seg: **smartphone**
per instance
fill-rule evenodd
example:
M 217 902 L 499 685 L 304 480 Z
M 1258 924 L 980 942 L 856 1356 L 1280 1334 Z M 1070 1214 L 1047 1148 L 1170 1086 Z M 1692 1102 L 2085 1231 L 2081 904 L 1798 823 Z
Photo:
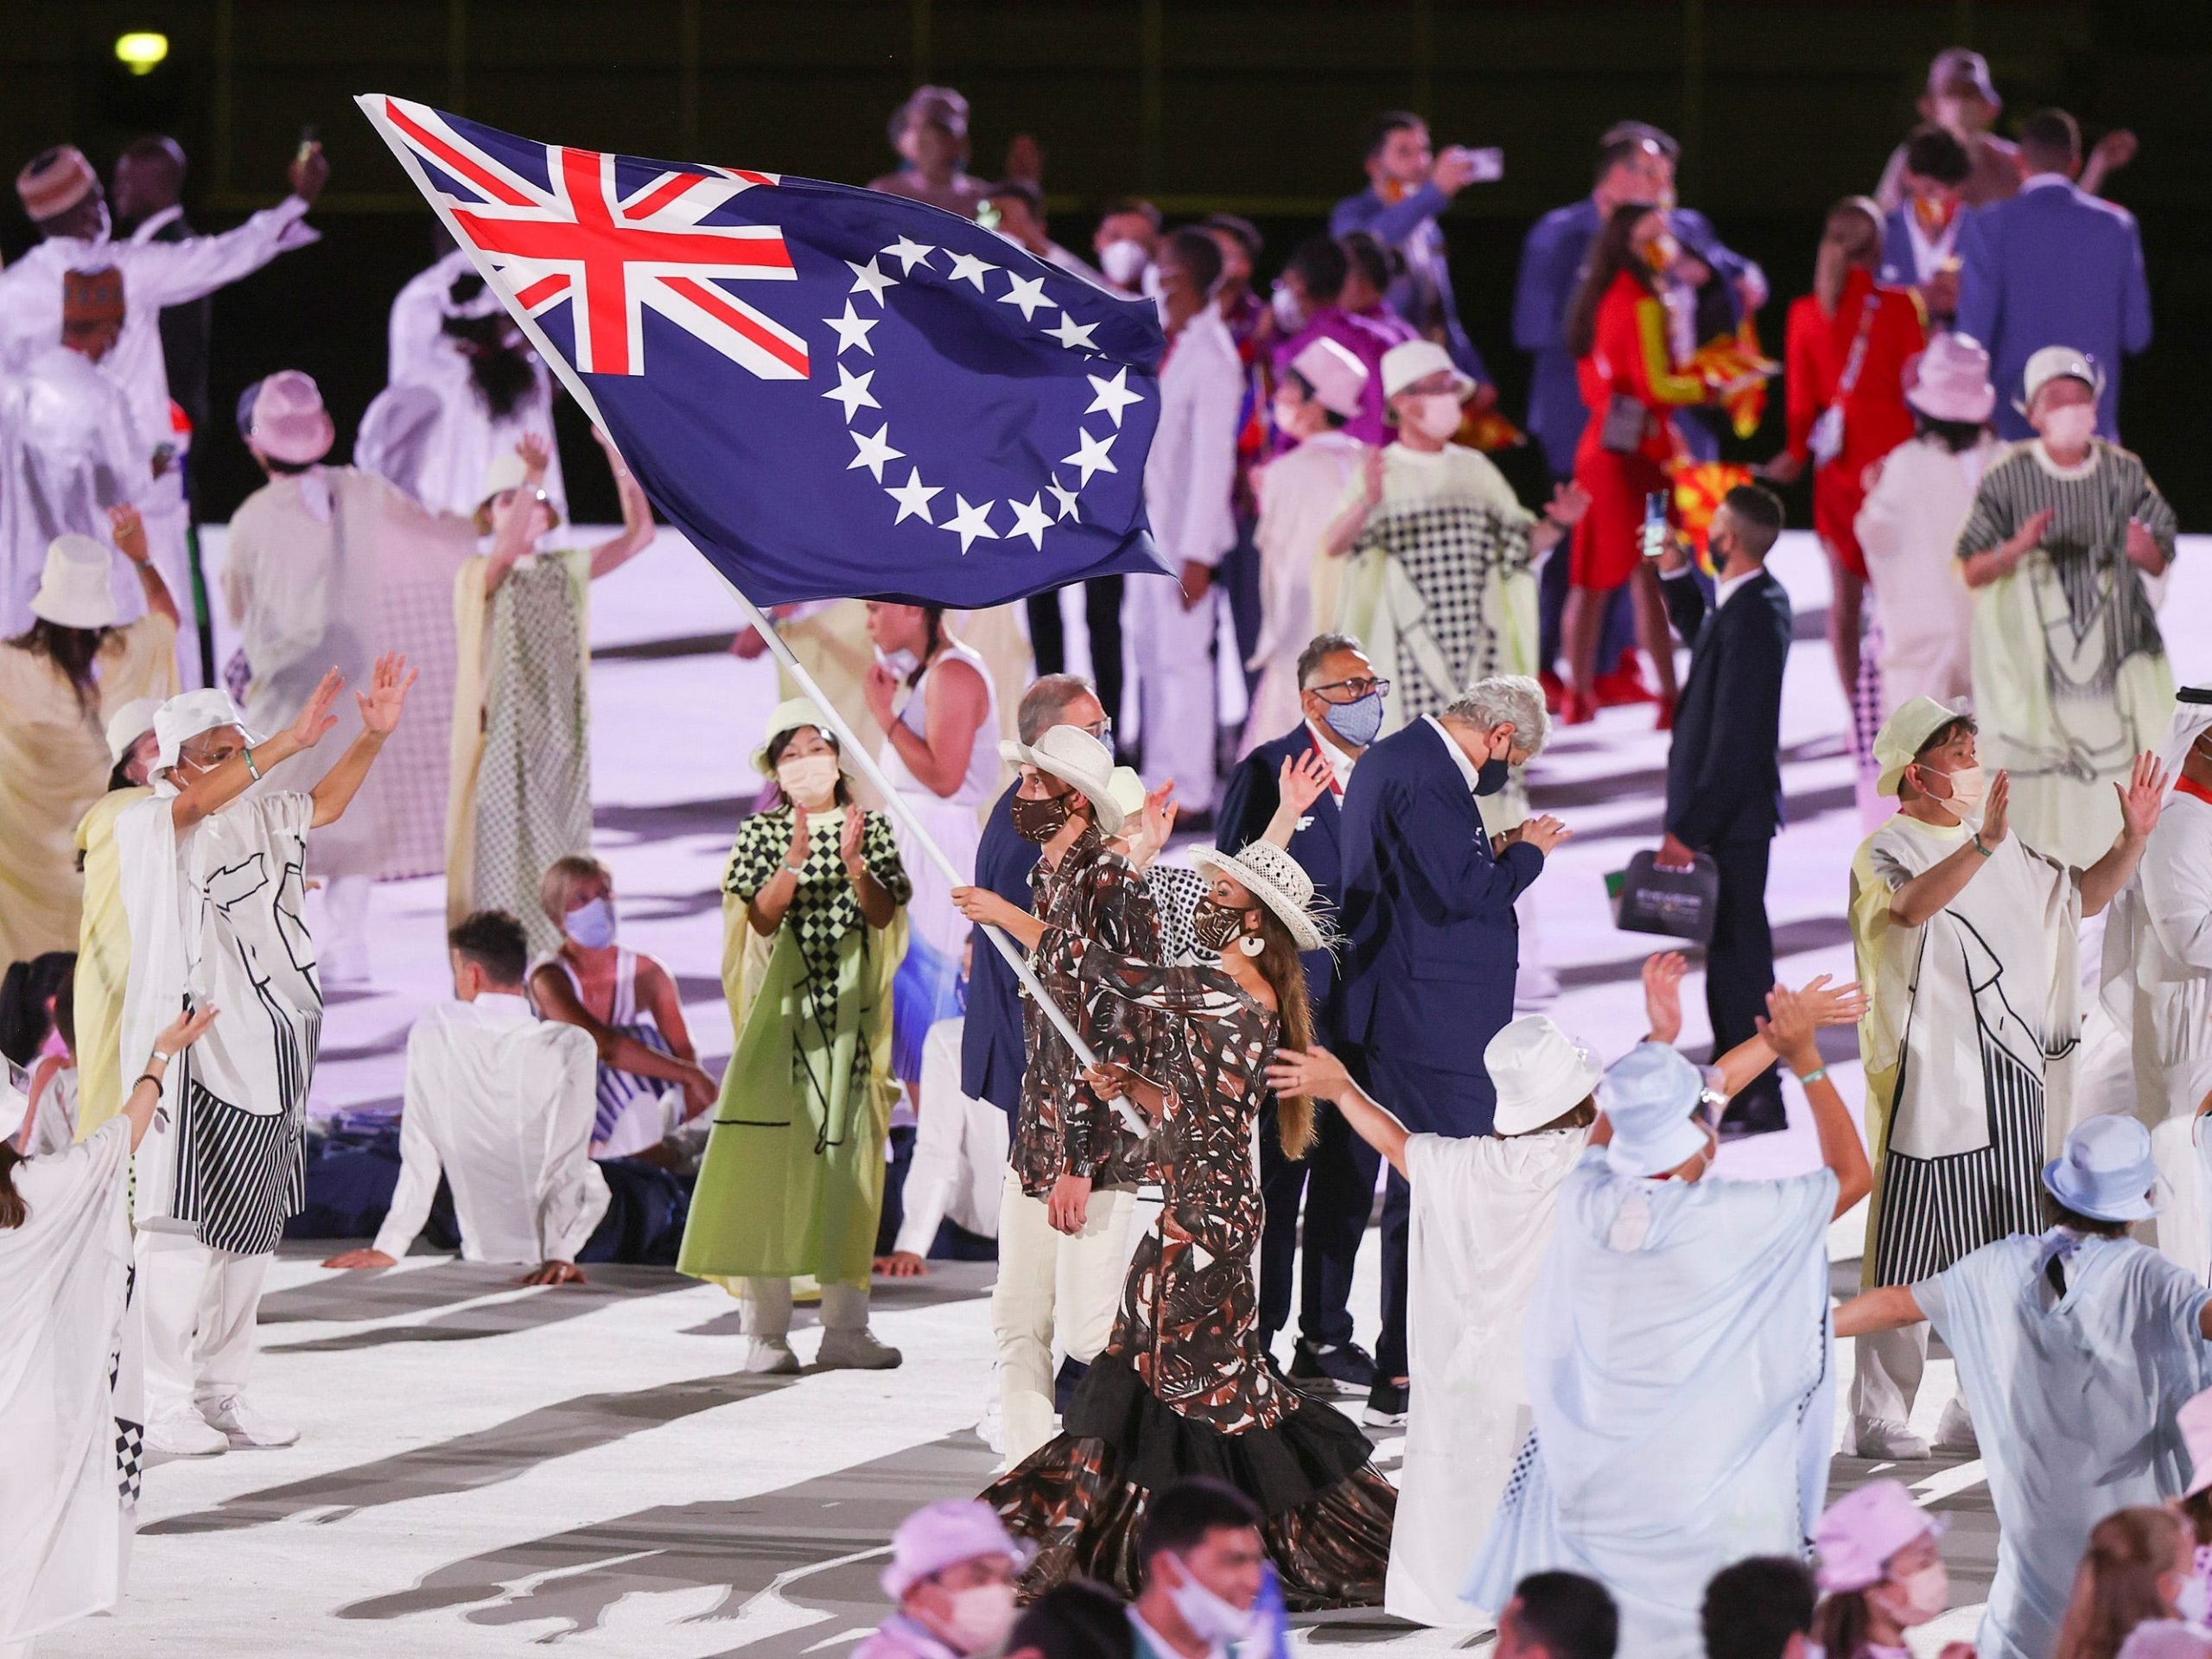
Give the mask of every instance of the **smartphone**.
M 1472 181 L 1481 183 L 1494 182 L 1502 180 L 1504 172 L 1503 152 L 1500 147 L 1488 147 L 1480 149 L 1468 149 L 1464 151 L 1473 166 Z
M 1642 556 L 1648 559 L 1657 559 L 1662 556 L 1669 546 L 1670 530 L 1668 519 L 1668 498 L 1665 491 L 1653 491 L 1646 495 L 1641 536 Z
M 298 162 L 305 162 L 319 143 L 319 129 L 313 124 L 308 124 L 302 127 L 295 159 Z

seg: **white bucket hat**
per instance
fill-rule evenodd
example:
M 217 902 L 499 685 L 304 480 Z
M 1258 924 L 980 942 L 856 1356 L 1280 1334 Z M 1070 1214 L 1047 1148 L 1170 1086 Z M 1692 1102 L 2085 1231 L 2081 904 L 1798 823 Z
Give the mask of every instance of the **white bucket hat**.
M 1497 1096 L 1493 1132 L 1503 1137 L 1536 1130 L 1568 1112 L 1593 1094 L 1604 1071 L 1589 1049 L 1567 1034 L 1548 1015 L 1535 1014 L 1516 1019 L 1500 1029 L 1485 1046 L 1483 1062 Z
M 1911 698 L 1894 710 L 1878 732 L 1873 745 L 1873 756 L 1879 770 L 1877 783 L 1877 795 L 1886 797 L 1897 795 L 1903 774 L 1936 733 L 1964 715 L 1964 711 L 1921 694 Z
M 1314 399 L 1325 410 L 1348 419 L 1358 415 L 1369 372 L 1365 365 L 1348 349 L 1326 336 L 1317 336 L 1292 359 L 1289 365 L 1312 389 Z
M 1393 397 L 1409 386 L 1437 372 L 1448 370 L 1453 376 L 1453 390 L 1463 400 L 1476 390 L 1476 383 L 1459 369 L 1441 344 L 1424 339 L 1415 339 L 1391 346 L 1382 358 L 1380 370 L 1385 398 Z
M 1113 792 L 1114 758 L 1106 744 L 1079 727 L 1062 724 L 1049 728 L 1033 747 L 1008 739 L 999 745 L 1001 758 L 1013 764 L 1031 766 L 1075 787 L 1092 804 L 1096 824 L 1103 836 L 1110 836 L 1120 833 L 1128 816 Z
M 527 467 L 519 454 L 511 448 L 496 454 L 489 464 L 476 512 L 487 516 L 493 499 L 505 492 L 522 488 L 527 479 Z M 563 517 L 558 505 L 541 483 L 537 494 L 557 525 Z
M 107 546 L 86 535 L 70 531 L 53 538 L 48 548 L 39 587 L 29 605 L 33 614 L 56 626 L 88 630 L 113 626 L 118 617 L 110 580 L 112 555 Z
M 155 771 L 157 774 L 175 766 L 183 743 L 198 735 L 226 726 L 237 726 L 245 732 L 242 713 L 228 693 L 218 687 L 188 691 L 168 700 L 156 712 L 152 724 L 159 746 Z M 245 742 L 250 746 L 261 740 L 248 731 Z
M 2089 386 L 2095 396 L 2101 397 L 2105 385 L 2105 374 L 2091 355 L 2069 346 L 2055 345 L 2042 347 L 2031 355 L 2023 371 L 2023 395 L 2014 406 L 2024 416 L 2030 410 L 2039 391 L 2053 378 L 2075 378 Z
M 815 727 L 836 749 L 841 771 L 850 772 L 843 745 L 813 700 L 802 696 L 785 701 L 771 713 L 760 745 L 751 756 L 753 766 L 765 777 L 773 778 L 775 769 L 768 761 L 768 750 L 779 738 L 804 727 Z
M 156 717 L 165 700 L 158 697 L 143 697 L 130 701 L 116 710 L 105 725 L 105 734 L 112 766 L 118 766 L 138 740 L 155 728 Z
M 1647 1179 L 1666 1175 L 1708 1147 L 1707 1134 L 1694 1115 L 1708 1084 L 1700 1071 L 1670 1046 L 1648 1041 L 1637 1045 L 1605 1072 L 1598 1090 L 1599 1103 L 1614 1130 L 1606 1154 L 1608 1165 L 1617 1174 Z
M 1193 849 L 1191 861 L 1199 871 L 1224 875 L 1244 887 L 1285 925 L 1300 952 L 1311 952 L 1328 949 L 1329 938 L 1314 908 L 1314 886 L 1309 875 L 1290 854 L 1268 842 L 1254 842 L 1234 856 L 1211 847 Z
M 2059 1155 L 2046 1161 L 2042 1173 L 2043 1184 L 2053 1198 L 2078 1214 L 2105 1222 L 2130 1223 L 2151 1218 L 2157 1212 L 2151 1194 L 2159 1178 L 2148 1131 L 2133 1116 L 2105 1115 L 2085 1119 L 2069 1134 Z

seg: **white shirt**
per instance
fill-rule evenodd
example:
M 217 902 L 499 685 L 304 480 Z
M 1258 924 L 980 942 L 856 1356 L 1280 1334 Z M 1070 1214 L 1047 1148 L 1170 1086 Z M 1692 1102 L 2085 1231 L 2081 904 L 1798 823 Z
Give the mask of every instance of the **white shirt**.
M 442 1171 L 449 1183 L 467 1261 L 523 1264 L 574 1261 L 608 1206 L 607 1182 L 588 1154 L 595 1105 L 596 1050 L 588 1034 L 575 1026 L 537 1020 L 521 995 L 493 993 L 427 1010 L 410 1032 L 401 1131 L 402 1173 L 374 1249 L 394 1258 L 404 1256 L 428 1217 Z
M 1732 594 L 1754 577 L 1763 573 L 1764 567 L 1759 567 L 1735 577 L 1717 580 L 1712 608 L 1716 612 L 1726 604 Z M 1681 569 L 1668 574 L 1664 579 L 1670 581 L 1683 581 L 1692 579 L 1693 568 L 1686 564 Z
M 66 271 L 113 267 L 122 275 L 126 313 L 120 336 L 100 369 L 127 393 L 138 435 L 149 448 L 170 440 L 169 391 L 157 320 L 162 308 L 194 301 L 257 270 L 278 254 L 317 240 L 320 235 L 301 223 L 308 205 L 296 195 L 289 197 L 227 232 L 168 242 L 50 238 L 40 243 L 0 276 L 0 372 L 18 372 L 33 353 L 60 339 L 62 276 Z
M 1337 792 L 1341 795 L 1348 785 L 1357 757 L 1340 748 L 1331 734 L 1308 719 L 1305 723 L 1320 752 L 1329 764 Z
M 1465 779 L 1471 795 L 1478 790 L 1479 780 L 1479 769 L 1468 757 L 1459 743 L 1436 716 L 1425 715 L 1421 718 L 1437 731 L 1443 740 L 1448 753 Z
M 1133 1605 L 1126 1609 L 1128 1619 L 1143 1646 L 1149 1649 L 1154 1659 L 1180 1659 L 1180 1651 L 1152 1629 Z M 1209 1643 L 1209 1659 L 1227 1659 L 1228 1649 L 1223 1643 Z
M 1244 390 L 1244 375 L 1233 340 L 1218 314 L 1210 305 L 1192 318 L 1172 342 L 1160 377 L 1160 419 L 1145 467 L 1144 484 L 1147 509 L 1158 552 L 1170 573 L 1178 573 L 1186 561 L 1214 568 L 1236 543 L 1232 504 L 1238 414 Z
M 997 1236 L 999 1203 L 1007 1161 L 1009 1128 L 1007 1114 L 991 1103 L 966 1096 L 959 1088 L 963 1019 L 937 1021 L 924 1039 L 918 1135 L 904 1190 L 904 1216 L 894 1249 L 925 1258 L 943 1220 L 949 1218 L 967 1231 L 987 1238 Z
M 2022 181 L 2018 189 L 2021 194 L 2038 188 L 2070 187 L 2074 181 L 2061 172 L 2046 171 L 2030 175 Z

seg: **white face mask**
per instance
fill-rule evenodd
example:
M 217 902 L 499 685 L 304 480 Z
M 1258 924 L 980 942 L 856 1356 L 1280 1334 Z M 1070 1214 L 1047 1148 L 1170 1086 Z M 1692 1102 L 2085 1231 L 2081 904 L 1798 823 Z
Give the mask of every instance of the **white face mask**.
M 964 1655 L 983 1654 L 1002 1648 L 1011 1634 L 1017 1615 L 1015 1587 L 1010 1581 L 983 1584 L 948 1594 L 951 1608 L 938 1623 L 938 1631 L 957 1652 Z
M 2201 1629 L 2205 1626 L 2209 1615 L 2212 1615 L 2212 1589 L 2202 1577 L 2193 1573 L 2183 1581 L 2175 1597 L 2176 1611 L 2184 1622 Z
M 1948 1610 L 1949 1588 L 1947 1567 L 1939 1560 L 1911 1573 L 1885 1580 L 1878 1588 L 1885 1608 L 1899 1624 L 1910 1629 L 1929 1623 Z
M 1255 1622 L 1253 1611 L 1239 1609 L 1201 1583 L 1186 1562 L 1178 1560 L 1184 1574 L 1184 1582 L 1169 1589 L 1170 1600 L 1193 1635 L 1205 1642 L 1226 1643 L 1242 1641 L 1250 1634 Z
M 2094 436 L 2098 411 L 2094 403 L 2069 404 L 2045 411 L 2037 425 L 2049 448 L 2069 451 L 2079 450 Z
M 835 755 L 821 754 L 785 759 L 776 766 L 776 778 L 784 793 L 791 800 L 810 810 L 831 802 L 840 770 Z
M 1294 296 L 1285 287 L 1278 284 L 1271 292 L 1270 305 L 1279 328 L 1287 335 L 1294 335 L 1302 332 L 1306 326 L 1308 319 Z
M 1409 400 L 1401 417 L 1415 430 L 1433 440 L 1446 441 L 1459 429 L 1462 417 L 1462 401 L 1455 392 L 1428 393 Z
M 1100 268 L 1109 282 L 1124 288 L 1135 288 L 1148 264 L 1149 257 L 1142 244 L 1128 238 L 1110 242 L 1098 251 Z
M 914 652 L 904 647 L 887 652 L 879 645 L 873 647 L 874 658 L 878 664 L 888 670 L 904 682 L 921 666 L 921 659 Z
M 563 922 L 563 931 L 571 941 L 586 949 L 601 949 L 613 944 L 616 932 L 614 914 L 611 903 L 604 897 L 593 899 L 569 912 Z
M 1962 817 L 1978 815 L 1986 796 L 1987 785 L 1986 773 L 1978 764 L 1939 775 L 1944 777 L 1951 792 L 1942 803 L 1948 809 Z

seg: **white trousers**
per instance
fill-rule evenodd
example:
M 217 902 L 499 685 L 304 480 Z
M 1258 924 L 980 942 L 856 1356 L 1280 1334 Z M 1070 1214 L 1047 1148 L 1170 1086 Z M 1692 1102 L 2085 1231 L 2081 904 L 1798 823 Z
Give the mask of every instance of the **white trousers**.
M 1216 636 L 1217 592 L 1212 588 L 1198 604 L 1185 611 L 1177 578 L 1139 574 L 1125 579 L 1123 630 L 1133 643 L 1137 677 L 1139 727 L 1147 784 L 1155 786 L 1173 778 L 1178 803 L 1186 811 L 1211 810 L 1216 793 L 1216 671 L 1212 653 Z
M 786 1338 L 790 1331 L 792 1309 L 791 1280 L 786 1278 L 748 1277 L 741 1281 L 740 1298 L 742 1323 L 747 1336 Z M 819 1321 L 823 1331 L 865 1330 L 868 1325 L 869 1286 L 825 1282 L 820 1285 Z
M 1093 1189 L 1082 1231 L 1070 1237 L 1051 1228 L 1046 1202 L 1024 1194 L 1017 1176 L 1009 1170 L 1003 1185 L 999 1224 L 999 1269 L 992 1301 L 1007 1465 L 1018 1465 L 1046 1442 L 1053 1433 L 1055 1368 L 1052 1357 L 1055 1336 L 1065 1356 L 1087 1364 L 1110 1338 L 1134 1243 L 1129 1234 L 1138 1198 L 1130 1189 Z
M 257 1342 L 257 1315 L 265 1275 L 274 1254 L 246 1255 L 210 1249 L 189 1235 L 143 1230 L 137 1238 L 137 1296 L 143 1306 L 146 1404 L 149 1420 L 243 1390 Z

